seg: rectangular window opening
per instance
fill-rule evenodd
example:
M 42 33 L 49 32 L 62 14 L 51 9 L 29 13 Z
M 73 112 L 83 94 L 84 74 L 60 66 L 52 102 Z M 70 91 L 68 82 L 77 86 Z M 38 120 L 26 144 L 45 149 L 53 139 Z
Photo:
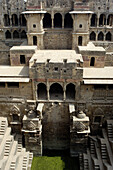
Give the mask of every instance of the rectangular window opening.
M 108 88 L 111 90 L 113 90 L 113 85 L 108 85 Z
M 95 116 L 94 118 L 94 122 L 100 123 L 101 121 L 101 116 Z
M 25 64 L 26 63 L 25 59 L 25 55 L 20 55 L 20 64 Z
M 96 90 L 101 89 L 106 89 L 106 85 L 102 84 L 97 84 L 99 85 L 94 85 L 94 89 Z
M 57 71 L 58 71 L 58 67 L 55 67 L 54 70 Z
M 0 88 L 5 88 L 5 82 L 0 82 Z
M 7 84 L 8 88 L 19 88 L 19 82 L 8 82 Z

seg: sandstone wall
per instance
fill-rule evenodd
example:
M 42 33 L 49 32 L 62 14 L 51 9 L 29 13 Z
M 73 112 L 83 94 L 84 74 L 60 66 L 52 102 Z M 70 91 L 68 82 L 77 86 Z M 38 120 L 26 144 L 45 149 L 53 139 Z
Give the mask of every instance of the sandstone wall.
M 49 32 L 49 31 L 45 33 L 44 36 L 44 45 L 45 49 L 71 49 L 72 47 L 72 36 L 71 31 L 60 31 L 56 32 L 58 31 L 53 31 Z
M 32 97 L 33 93 L 32 95 L 32 84 L 30 83 L 19 83 L 19 87 L 12 87 L 8 88 L 7 85 L 4 87 L 0 87 L 0 96 L 9 97 L 20 97 L 26 99 L 30 99 L 28 100 L 32 99 L 33 95 Z

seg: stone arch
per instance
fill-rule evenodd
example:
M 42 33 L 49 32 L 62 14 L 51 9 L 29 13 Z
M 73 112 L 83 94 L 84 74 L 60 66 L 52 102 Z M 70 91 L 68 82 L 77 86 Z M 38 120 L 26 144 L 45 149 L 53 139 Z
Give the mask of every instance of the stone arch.
M 96 14 L 92 14 L 91 21 L 91 26 L 97 26 L 97 15 Z
M 11 33 L 8 29 L 5 33 L 6 40 L 7 39 L 11 39 Z
M 19 38 L 19 32 L 15 30 L 13 33 L 13 38 L 15 39 Z
M 106 15 L 105 14 L 101 14 L 99 20 L 99 26 L 103 26 L 106 25 Z
M 75 85 L 71 83 L 69 83 L 66 87 L 66 100 L 75 100 Z
M 96 108 L 94 112 L 94 115 L 103 115 L 104 112 L 103 111 L 101 108 Z
M 6 26 L 10 26 L 10 19 L 8 14 L 5 14 L 4 17 L 4 25 Z
M 71 14 L 67 13 L 66 15 L 65 13 L 64 23 L 64 27 L 67 28 L 72 28 L 73 26 L 73 20 L 71 16 Z
M 33 36 L 33 45 L 37 45 L 37 37 L 35 36 Z
M 102 124 L 103 114 L 104 116 L 103 111 L 101 108 L 97 108 L 95 111 L 93 116 L 94 116 L 93 118 L 93 122 L 100 125 Z
M 95 57 L 91 57 L 90 64 L 90 66 L 94 66 L 95 64 Z
M 26 21 L 27 23 L 25 16 L 22 14 L 20 14 L 19 18 L 19 22 L 21 26 L 26 26 Z
M 107 21 L 107 25 L 112 26 L 113 19 L 113 15 L 111 14 L 109 15 L 108 16 Z
M 20 35 L 21 35 L 21 39 L 26 39 L 27 37 L 26 32 L 27 31 L 23 30 Z
M 12 26 L 18 26 L 18 18 L 16 14 L 12 14 Z
M 62 28 L 62 15 L 60 13 L 56 13 L 54 16 L 54 27 L 57 28 Z
M 39 83 L 37 87 L 37 92 L 38 100 L 47 100 L 47 88 L 45 84 L 43 83 Z
M 99 41 L 103 41 L 104 40 L 104 36 L 103 32 L 100 32 L 98 35 L 98 39 Z
M 51 14 L 47 13 L 44 15 L 43 22 L 43 27 L 46 28 L 51 28 L 52 24 Z
M 90 40 L 95 41 L 96 39 L 96 34 L 93 30 L 90 34 Z
M 11 107 L 10 110 L 10 114 L 12 121 L 19 121 L 20 119 L 20 115 L 21 113 L 19 108 L 15 105 Z
M 49 94 L 50 92 L 50 99 L 53 100 L 63 100 L 63 90 L 62 86 L 58 83 L 53 83 L 50 87 Z
M 112 37 L 112 35 L 109 31 L 106 35 L 106 41 L 111 41 Z

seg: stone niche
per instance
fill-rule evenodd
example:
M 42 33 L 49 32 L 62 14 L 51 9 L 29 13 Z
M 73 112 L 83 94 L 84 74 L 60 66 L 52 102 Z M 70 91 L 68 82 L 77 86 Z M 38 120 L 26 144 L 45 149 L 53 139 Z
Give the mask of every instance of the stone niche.
M 90 132 L 89 121 L 89 117 L 87 116 L 86 115 L 83 111 L 80 111 L 80 112 L 75 115 L 77 116 L 73 115 L 75 114 L 71 115 L 70 135 L 70 155 L 72 156 L 76 156 L 79 152 L 83 152 L 86 151 L 86 147 L 88 143 L 87 144 L 88 140 L 88 135 Z
M 43 105 L 45 104 L 38 104 L 37 109 L 35 108 L 34 110 L 32 109 L 27 110 L 27 114 L 25 116 L 24 114 L 23 121 L 23 128 L 22 130 L 24 141 L 25 146 L 28 151 L 30 150 L 31 151 L 35 154 L 33 155 L 41 156 L 42 154 L 42 126 L 41 121 L 42 117 L 42 113 Z

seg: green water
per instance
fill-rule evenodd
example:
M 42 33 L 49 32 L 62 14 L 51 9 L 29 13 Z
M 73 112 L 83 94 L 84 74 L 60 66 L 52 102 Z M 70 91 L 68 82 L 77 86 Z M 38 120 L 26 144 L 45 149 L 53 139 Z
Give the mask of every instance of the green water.
M 54 157 L 43 156 L 41 157 L 34 157 L 33 160 L 31 170 L 79 170 L 79 167 L 78 158 L 73 158 L 66 156 L 67 157 L 63 156 L 65 157 L 58 156 Z

